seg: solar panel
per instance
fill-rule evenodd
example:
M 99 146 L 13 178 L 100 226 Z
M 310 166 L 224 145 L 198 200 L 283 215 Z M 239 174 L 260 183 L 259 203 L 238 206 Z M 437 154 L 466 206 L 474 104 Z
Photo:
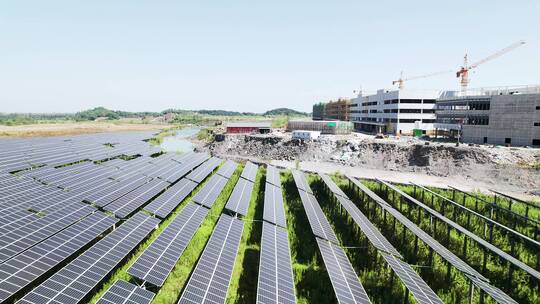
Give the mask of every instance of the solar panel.
M 0 265 L 0 302 L 5 301 L 53 268 L 58 265 L 65 259 L 74 254 L 84 246 L 109 229 L 117 220 L 100 212 L 96 212 L 75 224 L 49 238 Z
M 354 204 L 353 202 L 347 199 L 342 197 L 338 197 L 338 200 L 343 207 L 347 210 L 348 214 L 352 217 L 354 221 L 360 229 L 369 240 L 371 244 L 379 250 L 383 252 L 388 253 L 401 258 L 400 254 L 382 234 L 369 220 Z
M 266 182 L 278 187 L 281 187 L 280 170 L 273 166 L 269 165 L 268 164 L 266 171 Z
M 384 253 L 380 253 L 386 261 L 400 279 L 409 290 L 414 297 L 417 303 L 424 303 L 428 304 L 433 303 L 443 303 L 441 299 L 437 295 L 420 277 L 412 267 L 407 263 L 401 260 L 395 256 Z
M 218 197 L 229 180 L 219 175 L 215 174 L 210 179 L 197 194 L 193 197 L 193 201 L 197 203 L 205 206 L 211 208 Z
M 289 246 L 287 230 L 269 223 L 263 222 L 259 271 L 257 295 L 257 303 L 265 304 L 278 303 L 291 304 L 296 303 L 294 284 Z
M 196 204 L 190 203 L 185 206 L 181 212 L 143 253 L 131 267 L 126 271 L 131 275 L 156 286 L 162 286 L 163 284 L 192 238 L 194 234 L 208 213 L 208 209 Z
M 429 193 L 433 196 L 437 197 L 443 201 L 444 203 L 448 203 L 453 205 L 453 206 L 472 214 L 486 222 L 490 223 L 510 233 L 515 236 L 516 236 L 529 243 L 540 248 L 540 242 L 537 241 L 517 231 L 498 222 L 475 211 L 467 207 L 445 197 L 419 184 L 411 183 L 415 186 Z
M 329 275 L 338 303 L 370 303 L 369 298 L 358 278 L 350 262 L 342 248 L 326 240 L 317 238 L 317 242 L 327 271 Z
M 230 178 L 236 169 L 238 165 L 236 162 L 229 160 L 227 160 L 220 168 L 217 173 L 218 174 L 228 179 Z
M 166 217 L 194 190 L 197 185 L 196 183 L 187 179 L 181 179 L 181 180 L 168 189 L 163 193 L 146 206 L 145 205 L 144 210 L 148 211 L 162 218 Z
M 303 191 L 299 191 L 301 200 L 309 222 L 314 235 L 315 235 L 333 242 L 339 244 L 337 237 L 332 229 L 330 224 L 327 220 L 315 197 L 313 195 Z
M 291 170 L 292 172 L 293 178 L 298 189 L 309 193 L 312 194 L 314 194 L 309 186 L 307 181 L 304 175 L 301 171 L 295 170 Z
M 141 186 L 147 182 L 149 178 L 142 176 L 132 178 L 128 180 L 118 182 L 100 190 L 88 195 L 84 200 L 94 203 L 101 207 L 105 206 L 109 204 L 113 201 L 126 194 Z
M 513 264 L 522 270 L 528 273 L 538 279 L 540 279 L 540 272 L 531 267 L 512 256 L 506 253 L 497 247 L 463 227 L 462 226 L 447 218 L 438 212 L 424 204 L 415 199 L 396 187 L 384 181 L 380 180 L 379 181 L 405 198 L 409 201 L 415 204 L 455 229 L 473 240 L 482 246 L 488 249 L 499 256 L 503 259 Z
M 81 203 L 73 203 L 67 205 L 57 212 L 47 215 L 17 229 L 11 231 L 3 235 L 0 239 L 0 262 L 4 262 L 8 259 L 18 254 L 71 225 L 82 218 L 94 212 L 97 209 Z
M 284 205 L 282 193 L 282 189 L 270 183 L 266 182 L 265 186 L 264 203 L 264 208 L 263 219 L 274 224 L 278 225 L 282 227 L 286 227 L 286 223 Z
M 207 161 L 186 176 L 186 178 L 187 178 L 195 182 L 200 183 L 219 166 L 222 161 L 221 159 L 214 157 L 213 157 Z
M 240 220 L 223 214 L 221 215 L 212 235 L 205 248 L 201 257 L 186 286 L 178 303 L 182 304 L 195 303 L 225 303 L 229 284 L 242 234 L 244 223 Z
M 78 303 L 106 277 L 159 223 L 159 220 L 141 213 L 137 213 L 115 230 L 102 239 L 81 255 L 53 275 L 22 298 L 19 303 Z
M 339 196 L 335 194 L 336 198 L 346 210 L 369 240 L 380 252 L 390 266 L 403 283 L 409 290 L 415 299 L 417 303 L 424 303 L 428 304 L 435 303 L 443 303 L 427 284 L 414 270 L 410 265 L 400 259 L 401 255 L 388 241 L 380 232 L 354 204 L 345 196 Z M 330 179 L 324 181 L 330 188 L 338 186 Z M 336 194 L 337 191 L 332 191 Z
M 241 175 L 241 177 L 252 182 L 255 182 L 256 174 L 257 174 L 258 166 L 250 162 L 246 162 L 244 169 Z
M 323 181 L 332 193 L 333 193 L 338 196 L 344 197 L 346 198 L 347 197 L 345 193 L 336 185 L 330 177 L 323 173 L 318 173 L 318 174 Z
M 242 215 L 247 215 L 249 205 L 251 197 L 252 190 L 254 185 L 253 183 L 247 180 L 240 178 L 235 186 L 231 195 L 225 207 L 230 210 Z
M 109 288 L 97 302 L 96 304 L 146 304 L 150 303 L 155 295 L 153 292 L 146 290 L 135 285 L 122 280 L 118 280 Z
M 348 177 L 358 188 L 366 194 L 374 201 L 417 236 L 427 245 L 440 255 L 442 258 L 455 267 L 461 272 L 468 276 L 474 284 L 487 293 L 494 299 L 512 299 L 499 289 L 489 284 L 488 280 L 445 247 L 436 240 L 422 230 L 411 221 L 364 185 L 353 177 Z M 514 300 L 506 302 L 498 302 L 501 303 L 516 303 Z
M 169 186 L 169 183 L 162 181 L 158 179 L 154 179 L 114 201 L 112 203 L 105 206 L 104 209 L 112 212 L 116 215 L 121 218 L 125 218 L 161 192 L 167 187 Z

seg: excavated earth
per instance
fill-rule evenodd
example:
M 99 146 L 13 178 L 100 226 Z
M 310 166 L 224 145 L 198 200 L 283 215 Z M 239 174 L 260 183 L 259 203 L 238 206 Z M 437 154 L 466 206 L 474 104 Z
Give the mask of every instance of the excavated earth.
M 403 139 L 399 140 L 366 138 L 362 139 L 333 136 L 321 136 L 318 141 L 301 143 L 286 136 L 252 136 L 234 135 L 225 137 L 224 141 L 200 145 L 198 150 L 210 151 L 213 155 L 227 158 L 256 159 L 263 161 L 279 160 L 290 161 L 328 162 L 347 166 L 403 172 L 419 172 L 432 176 L 452 178 L 457 177 L 483 181 L 495 186 L 501 184 L 522 190 L 533 195 L 540 195 L 540 149 L 460 145 L 459 148 L 452 144 L 427 142 L 415 139 Z

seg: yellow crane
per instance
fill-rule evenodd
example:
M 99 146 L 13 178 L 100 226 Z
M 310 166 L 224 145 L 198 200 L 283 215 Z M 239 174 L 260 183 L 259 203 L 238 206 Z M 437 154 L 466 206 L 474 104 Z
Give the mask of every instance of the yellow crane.
M 440 75 L 453 72 L 453 70 L 443 70 L 445 71 L 441 71 L 422 75 L 404 78 L 403 77 L 403 70 L 400 74 L 400 78 L 396 80 L 392 81 L 392 85 L 398 84 L 398 87 L 400 90 L 404 88 L 404 82 L 407 81 L 413 80 L 426 78 Z

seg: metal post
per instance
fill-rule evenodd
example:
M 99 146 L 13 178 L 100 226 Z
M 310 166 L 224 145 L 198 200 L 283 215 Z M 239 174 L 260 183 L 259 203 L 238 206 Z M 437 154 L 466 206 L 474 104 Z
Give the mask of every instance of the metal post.
M 469 303 L 471 304 L 473 303 L 474 293 L 474 286 L 471 279 L 470 281 L 469 279 Z
M 405 290 L 405 292 L 403 302 L 403 304 L 407 304 L 408 303 L 408 299 L 409 291 L 406 287 Z

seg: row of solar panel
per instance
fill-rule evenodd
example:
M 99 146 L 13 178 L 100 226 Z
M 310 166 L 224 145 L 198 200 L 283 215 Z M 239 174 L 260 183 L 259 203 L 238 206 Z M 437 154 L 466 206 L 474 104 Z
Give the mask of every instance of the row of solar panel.
M 319 205 L 303 173 L 297 170 L 293 170 L 293 176 L 312 231 L 316 238 L 318 246 L 335 293 L 336 298 L 339 303 L 370 303 L 369 298 L 364 288 L 360 282 L 345 252 L 339 245 L 339 241 Z
M 461 272 L 472 281 L 471 282 L 494 299 L 498 303 L 518 303 L 501 290 L 490 284 L 488 279 L 483 276 L 460 258 L 428 234 L 393 207 L 377 195 L 366 186 L 356 179 L 352 177 L 347 177 L 357 188 L 368 196 L 371 200 L 375 202 L 384 210 L 390 214 L 427 245 L 435 251 L 439 256 Z
M 409 264 L 403 261 L 401 255 L 382 234 L 334 182 L 329 176 L 319 173 L 322 181 L 329 191 L 332 192 L 333 196 L 348 213 L 356 224 L 368 239 L 373 246 L 377 249 L 400 280 L 411 293 L 417 303 L 429 304 L 438 303 L 442 304 L 443 302 L 429 286 Z

